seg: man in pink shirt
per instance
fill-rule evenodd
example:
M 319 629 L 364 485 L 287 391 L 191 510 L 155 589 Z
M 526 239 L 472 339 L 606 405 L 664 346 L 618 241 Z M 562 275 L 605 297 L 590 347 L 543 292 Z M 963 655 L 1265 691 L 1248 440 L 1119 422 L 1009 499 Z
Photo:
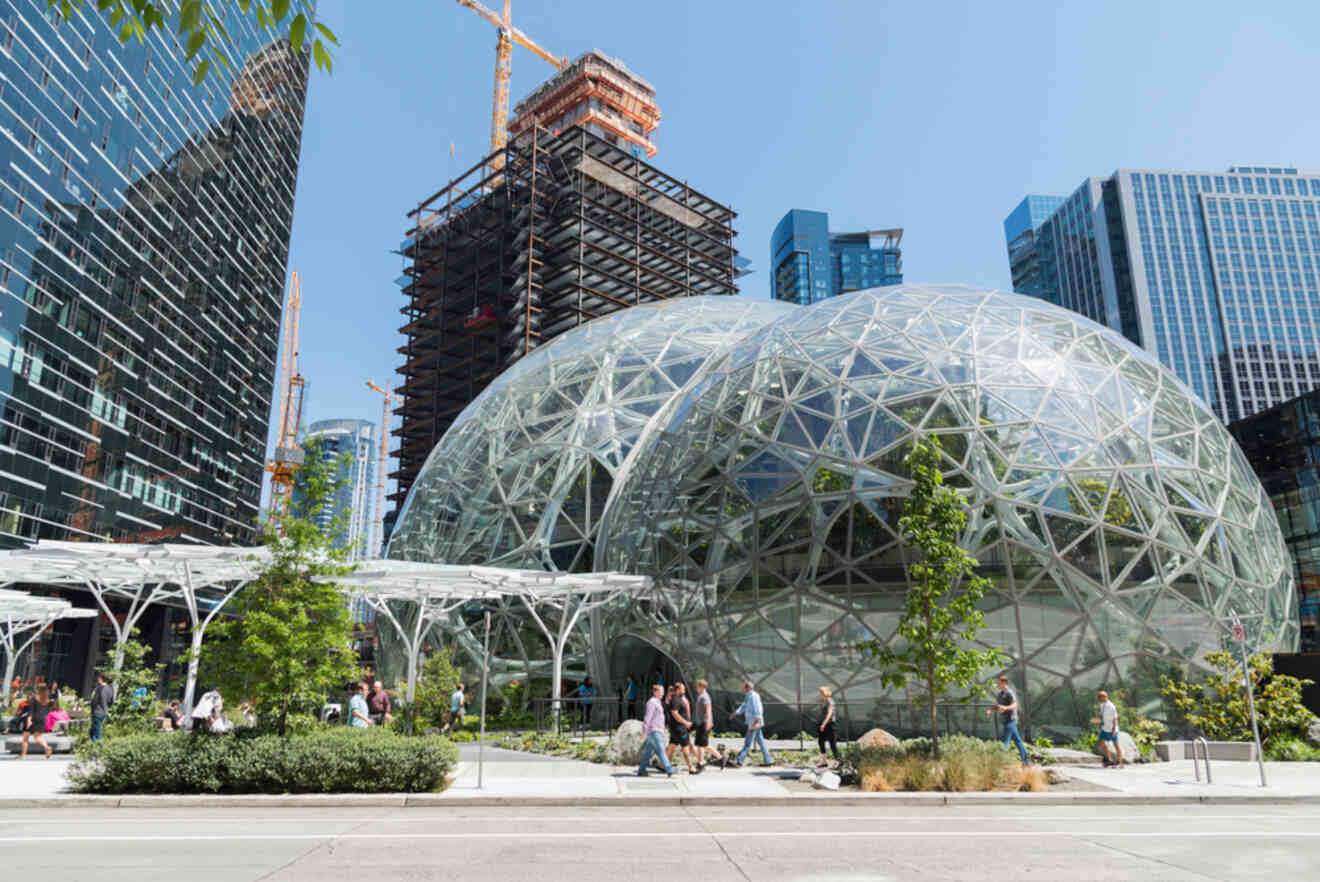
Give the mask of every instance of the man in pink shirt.
M 673 768 L 665 754 L 664 734 L 666 729 L 665 714 L 661 699 L 663 692 L 663 685 L 657 684 L 652 687 L 652 696 L 646 704 L 643 723 L 644 738 L 638 771 L 639 778 L 648 776 L 648 765 L 652 754 L 658 758 L 668 777 L 672 777 L 674 772 Z

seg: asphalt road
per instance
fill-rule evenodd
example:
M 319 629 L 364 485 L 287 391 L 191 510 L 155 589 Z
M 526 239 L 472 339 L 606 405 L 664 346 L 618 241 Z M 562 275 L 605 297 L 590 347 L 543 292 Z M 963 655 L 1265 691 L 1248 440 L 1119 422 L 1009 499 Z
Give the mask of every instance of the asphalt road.
M 586 808 L 208 809 L 41 809 L 0 811 L 0 867 L 13 879 L 233 880 L 506 879 L 522 882 L 660 880 L 715 882 L 722 880 L 1239 880 L 1266 879 L 1278 882 L 1320 878 L 1320 809 L 1276 804 L 1207 806 L 904 808 L 811 807 L 808 811 L 774 808 Z

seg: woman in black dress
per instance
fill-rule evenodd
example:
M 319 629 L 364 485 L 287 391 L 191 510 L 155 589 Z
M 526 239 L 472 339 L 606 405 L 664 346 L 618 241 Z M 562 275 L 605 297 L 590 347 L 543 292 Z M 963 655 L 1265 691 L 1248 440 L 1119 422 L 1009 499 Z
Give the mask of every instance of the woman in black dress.
M 30 701 L 28 707 L 29 715 L 27 727 L 23 733 L 20 755 L 20 759 L 25 758 L 27 753 L 29 738 L 33 738 L 44 749 L 45 755 L 49 760 L 52 754 L 52 749 L 44 738 L 47 722 L 47 714 L 54 707 L 48 687 L 42 686 L 37 688 L 35 697 Z

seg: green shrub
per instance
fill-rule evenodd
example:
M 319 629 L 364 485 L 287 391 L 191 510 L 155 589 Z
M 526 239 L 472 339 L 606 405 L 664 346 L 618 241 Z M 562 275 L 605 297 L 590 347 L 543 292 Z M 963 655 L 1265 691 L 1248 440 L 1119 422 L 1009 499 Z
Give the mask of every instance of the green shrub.
M 449 722 L 450 714 L 449 710 L 451 697 L 460 681 L 460 671 L 453 666 L 449 648 L 442 648 L 426 659 L 421 669 L 415 695 L 415 702 L 412 708 L 395 715 L 399 717 L 407 716 L 409 711 L 415 712 L 418 732 L 430 727 L 442 727 Z
M 1312 746 L 1299 738 L 1285 737 L 1280 737 L 1267 742 L 1264 749 L 1266 760 L 1271 761 L 1300 762 L 1320 762 L 1320 749 Z
M 1207 652 L 1205 659 L 1214 669 L 1213 673 L 1195 682 L 1165 677 L 1162 693 L 1177 713 L 1190 727 L 1203 733 L 1210 740 L 1246 741 L 1253 740 L 1241 664 L 1234 655 L 1226 651 Z M 1247 660 L 1253 685 L 1255 709 L 1262 741 L 1301 736 L 1313 715 L 1301 701 L 1302 690 L 1314 682 L 1273 672 L 1272 654 L 1258 652 Z
M 105 742 L 81 751 L 67 773 L 74 790 L 85 793 L 254 793 L 421 792 L 442 789 L 458 758 L 457 748 L 444 738 L 435 736 L 406 738 L 379 729 L 361 730 L 338 727 L 287 737 L 257 733 L 240 736 L 195 736 L 182 733 L 139 734 Z

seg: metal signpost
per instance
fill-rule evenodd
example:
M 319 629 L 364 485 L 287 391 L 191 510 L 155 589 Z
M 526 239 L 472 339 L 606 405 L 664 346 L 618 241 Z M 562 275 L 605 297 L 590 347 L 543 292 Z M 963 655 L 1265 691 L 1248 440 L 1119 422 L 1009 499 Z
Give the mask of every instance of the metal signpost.
M 1257 755 L 1261 787 L 1267 787 L 1263 758 L 1263 751 L 1255 713 L 1252 680 L 1246 652 L 1246 635 L 1245 628 L 1235 611 L 1230 611 L 1231 619 L 1231 639 L 1238 644 L 1242 661 L 1243 676 L 1248 698 L 1248 706 Z
M 486 715 L 487 681 L 487 674 L 489 666 L 489 642 L 491 622 L 491 612 L 488 608 L 484 613 L 485 637 L 484 635 L 481 693 L 480 735 L 478 745 L 478 780 L 477 789 L 482 789 L 483 784 L 484 746 Z

